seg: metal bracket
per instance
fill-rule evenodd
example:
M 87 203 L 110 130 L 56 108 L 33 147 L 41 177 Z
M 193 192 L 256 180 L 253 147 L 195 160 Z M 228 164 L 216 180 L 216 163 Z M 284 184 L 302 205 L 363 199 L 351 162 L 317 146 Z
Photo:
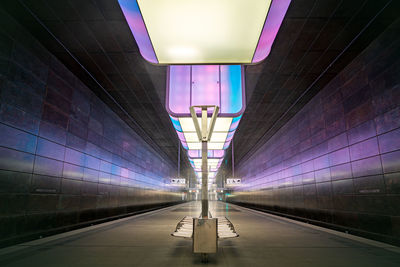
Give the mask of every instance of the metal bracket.
M 214 127 L 215 127 L 216 119 L 219 111 L 219 107 L 214 105 L 206 105 L 202 106 L 192 106 L 190 107 L 190 111 L 199 141 L 201 142 L 206 141 L 210 141 Z M 198 118 L 196 113 L 195 108 L 201 108 L 202 113 L 201 118 L 202 125 L 201 130 L 199 123 L 197 119 Z M 207 124 L 208 112 L 207 112 L 209 108 L 214 108 L 210 123 L 209 128 L 207 128 Z

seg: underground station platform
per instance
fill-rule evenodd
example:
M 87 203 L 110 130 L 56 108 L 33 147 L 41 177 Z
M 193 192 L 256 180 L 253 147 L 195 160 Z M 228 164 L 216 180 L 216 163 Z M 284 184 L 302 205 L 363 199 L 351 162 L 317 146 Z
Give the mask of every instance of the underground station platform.
M 192 240 L 176 238 L 171 236 L 177 221 L 187 215 L 196 216 L 200 213 L 201 203 L 193 201 L 186 203 L 78 230 L 7 248 L 0 251 L 1 266 L 132 266 L 197 266 L 203 264 L 200 254 L 192 254 Z M 210 211 L 213 216 L 227 216 L 231 220 L 240 236 L 236 238 L 219 240 L 217 253 L 209 254 L 208 265 L 213 266 L 380 266 L 400 266 L 400 251 L 397 247 L 296 221 L 222 202 L 212 201 L 210 205 Z
M 84 266 L 279 266 L 400 267 L 400 0 L 47 0 L 0 0 L 0 267 L 53 266 L 79 267 Z

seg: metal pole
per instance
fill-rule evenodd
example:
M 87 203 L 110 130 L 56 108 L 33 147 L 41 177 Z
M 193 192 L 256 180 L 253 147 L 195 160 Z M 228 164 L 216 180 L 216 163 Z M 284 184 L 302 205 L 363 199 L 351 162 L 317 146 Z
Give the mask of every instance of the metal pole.
M 180 178 L 180 141 L 178 138 L 178 178 Z
M 207 160 L 207 141 L 203 141 L 202 144 L 202 214 L 202 218 L 208 218 L 208 179 Z
M 202 123 L 202 176 L 202 214 L 201 212 L 202 218 L 208 218 L 208 179 L 207 156 L 208 152 L 207 141 L 207 108 L 202 108 L 202 119 L 201 117 Z
M 232 178 L 236 177 L 235 176 L 234 169 L 234 142 L 232 138 Z

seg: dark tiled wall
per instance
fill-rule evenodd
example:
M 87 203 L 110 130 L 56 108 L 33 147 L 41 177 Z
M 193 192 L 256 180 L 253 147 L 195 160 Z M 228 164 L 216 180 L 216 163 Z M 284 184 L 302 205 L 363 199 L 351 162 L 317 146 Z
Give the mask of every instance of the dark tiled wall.
M 244 185 L 236 191 L 228 201 L 250 204 L 274 211 L 289 214 L 355 229 L 360 233 L 383 240 L 399 242 L 400 238 L 400 95 L 399 20 L 376 40 L 328 85 L 266 143 L 247 160 L 238 164 L 237 172 L 243 180 Z
M 0 242 L 6 243 L 31 234 L 88 221 L 112 216 L 159 205 L 181 201 L 181 194 L 165 189 L 164 180 L 174 174 L 175 169 L 156 153 L 135 133 L 55 58 L 51 55 L 21 27 L 0 10 L 0 112 Z

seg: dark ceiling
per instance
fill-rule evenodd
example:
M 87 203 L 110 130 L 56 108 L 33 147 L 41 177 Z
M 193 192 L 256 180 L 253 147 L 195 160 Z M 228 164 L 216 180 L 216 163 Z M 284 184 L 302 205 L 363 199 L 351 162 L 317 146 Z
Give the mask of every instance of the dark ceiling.
M 345 1 L 331 0 L 292 0 L 291 4 L 276 39 L 271 52 L 267 59 L 260 64 L 246 67 L 246 86 L 247 108 L 235 137 L 235 158 L 237 162 L 250 154 L 271 136 L 381 33 L 386 29 L 397 16 L 396 1 L 384 0 L 349 0 Z M 143 60 L 129 28 L 116 0 L 65 0 L 61 1 L 49 0 L 3 0 L 3 6 L 22 24 L 50 51 L 116 112 L 152 146 L 176 163 L 178 139 L 169 120 L 165 107 L 165 92 L 166 68 L 149 64 Z M 184 166 L 188 166 L 186 157 L 182 156 Z

